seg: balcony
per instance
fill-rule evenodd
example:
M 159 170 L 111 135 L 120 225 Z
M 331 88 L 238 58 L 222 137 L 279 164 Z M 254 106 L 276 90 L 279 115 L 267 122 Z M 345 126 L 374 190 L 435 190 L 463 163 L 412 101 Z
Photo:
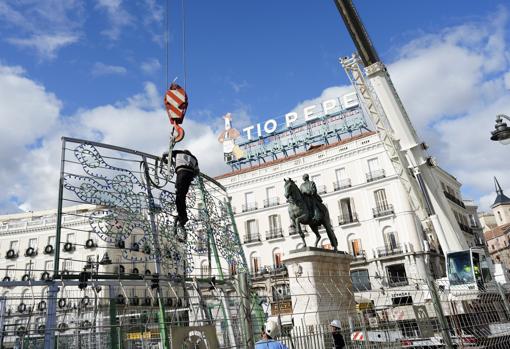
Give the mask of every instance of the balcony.
M 318 194 L 322 194 L 327 193 L 327 190 L 325 185 L 317 185 L 316 188 L 317 188 L 317 192 Z
M 387 204 L 382 206 L 373 208 L 373 217 L 376 218 L 380 217 L 394 214 L 394 210 L 393 205 L 389 204 Z
M 445 197 L 459 206 L 463 208 L 465 208 L 465 204 L 460 200 L 453 195 L 446 191 L 444 191 L 444 193 Z
M 460 229 L 464 232 L 469 234 L 473 234 L 473 230 L 469 227 L 459 222 L 458 222 Z
M 333 182 L 333 186 L 335 192 L 336 191 L 351 187 L 351 179 L 345 179 L 335 182 Z
M 266 240 L 276 239 L 279 238 L 283 238 L 283 233 L 282 228 L 276 228 L 272 229 L 268 230 L 270 231 L 266 231 Z
M 273 198 L 268 198 L 263 201 L 264 208 L 276 206 L 280 205 L 279 204 L 279 198 L 277 197 L 271 197 Z
M 377 255 L 380 257 L 402 254 L 403 253 L 403 249 L 401 245 L 402 244 L 396 244 L 393 246 L 386 246 L 377 248 Z
M 259 242 L 261 241 L 261 238 L 259 233 L 252 233 L 244 236 L 244 243 Z
M 366 254 L 364 250 L 359 250 L 361 251 L 351 252 L 351 257 L 352 255 L 354 259 L 353 262 L 366 261 Z
M 250 203 L 246 203 L 242 205 L 242 212 L 246 212 L 253 211 L 258 209 L 258 206 L 256 202 L 252 202 Z
M 367 182 L 370 182 L 375 181 L 380 179 L 385 178 L 385 171 L 383 170 L 377 170 L 373 171 L 366 173 Z
M 358 223 L 359 222 L 358 218 L 357 213 L 354 212 L 350 214 L 342 215 L 338 216 L 338 221 L 340 226 L 343 225 L 354 223 Z

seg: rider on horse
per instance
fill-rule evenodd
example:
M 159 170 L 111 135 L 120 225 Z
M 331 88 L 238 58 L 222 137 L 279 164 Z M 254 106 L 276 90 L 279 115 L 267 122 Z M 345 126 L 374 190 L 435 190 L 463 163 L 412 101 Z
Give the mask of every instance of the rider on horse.
M 322 203 L 322 198 L 318 195 L 316 186 L 314 182 L 309 180 L 309 175 L 304 173 L 303 178 L 304 182 L 300 185 L 300 190 L 305 200 L 307 206 L 310 212 L 313 213 L 313 220 L 317 222 L 322 220 L 322 212 L 318 203 Z

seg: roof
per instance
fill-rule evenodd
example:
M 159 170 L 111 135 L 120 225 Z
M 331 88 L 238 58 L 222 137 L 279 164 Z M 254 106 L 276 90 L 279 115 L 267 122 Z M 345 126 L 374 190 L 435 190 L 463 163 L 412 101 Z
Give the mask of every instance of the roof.
M 508 233 L 510 233 L 510 222 L 509 224 L 505 224 L 497 227 L 484 233 L 485 239 L 487 241 L 497 238 L 504 235 Z
M 497 196 L 492 206 L 490 207 L 494 207 L 500 205 L 510 204 L 510 198 L 509 198 L 504 194 L 502 189 L 496 177 L 494 177 L 496 193 L 497 193 Z
M 293 160 L 323 151 L 327 149 L 332 148 L 352 142 L 360 139 L 374 135 L 377 132 L 371 131 L 356 136 L 330 144 L 320 145 L 311 146 L 309 150 L 301 153 L 292 155 L 287 157 L 269 161 L 261 164 L 237 170 L 217 176 L 215 179 L 218 180 L 226 178 L 240 174 L 249 172 L 275 165 L 276 164 L 282 163 Z

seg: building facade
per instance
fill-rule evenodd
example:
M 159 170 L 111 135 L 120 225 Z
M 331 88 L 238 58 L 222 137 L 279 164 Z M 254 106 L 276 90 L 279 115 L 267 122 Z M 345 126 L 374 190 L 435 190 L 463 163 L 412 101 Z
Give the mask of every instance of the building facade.
M 291 178 L 300 186 L 304 173 L 309 175 L 328 210 L 338 243 L 338 249 L 352 255 L 354 259 L 351 265 L 351 277 L 358 299 L 373 301 L 376 307 L 384 307 L 394 304 L 412 304 L 411 290 L 421 289 L 425 276 L 429 270 L 436 279 L 445 275 L 442 251 L 423 243 L 424 233 L 410 205 L 407 194 L 392 165 L 378 134 L 360 129 L 356 133 L 330 140 L 325 130 L 323 139 L 300 143 L 301 150 L 286 153 L 280 158 L 274 155 L 269 161 L 259 154 L 258 160 L 244 160 L 245 167 L 233 167 L 233 171 L 215 178 L 227 188 L 235 213 L 235 219 L 253 279 L 253 286 L 261 294 L 272 295 L 268 301 L 271 305 L 288 292 L 284 281 L 286 272 L 282 260 L 292 251 L 305 245 L 290 220 L 284 190 L 284 179 Z M 461 183 L 441 168 L 435 167 L 435 175 L 439 178 L 442 188 L 464 237 L 470 246 L 480 246 L 480 225 L 476 218 L 476 206 L 471 201 L 466 205 L 460 194 Z M 333 112 L 328 116 L 325 108 L 321 121 L 327 125 L 328 118 L 349 118 L 342 113 L 354 114 L 359 105 L 350 101 L 349 106 Z M 278 136 L 260 137 L 256 142 L 258 147 L 272 148 L 272 143 Z M 323 228 L 318 247 L 333 248 Z M 305 239 L 308 246 L 314 246 L 315 236 L 308 227 Z M 376 299 L 371 299 L 371 290 L 382 291 Z M 308 131 L 312 136 L 315 126 L 307 123 Z M 280 275 L 277 285 L 273 284 L 274 275 Z M 226 154 L 227 163 L 232 162 L 231 154 Z M 243 144 L 249 150 L 252 143 Z M 273 309 L 272 315 L 279 313 Z
M 510 269 L 510 198 L 505 195 L 497 179 L 495 178 L 495 185 L 496 197 L 492 207 L 492 216 L 486 213 L 484 216 L 484 221 L 489 222 L 487 228 L 484 232 L 487 247 L 492 259 L 496 263 L 501 263 L 506 269 Z
M 300 186 L 303 174 L 308 174 L 315 183 L 324 203 L 328 207 L 331 220 L 338 242 L 338 249 L 352 255 L 351 274 L 353 285 L 360 299 L 370 299 L 371 290 L 383 291 L 384 296 L 377 298 L 375 305 L 381 307 L 403 302 L 411 302 L 409 290 L 419 288 L 428 267 L 436 278 L 445 274 L 440 251 L 428 250 L 422 245 L 422 230 L 415 222 L 415 214 L 410 207 L 408 198 L 376 133 L 367 132 L 327 145 L 318 146 L 286 158 L 268 162 L 225 174 L 216 178 L 227 188 L 231 197 L 237 225 L 254 282 L 253 286 L 261 294 L 269 295 L 269 303 L 274 303 L 276 298 L 286 294 L 286 284 L 280 278 L 276 286 L 271 284 L 265 275 L 286 274 L 281 260 L 291 251 L 304 246 L 301 238 L 291 226 L 284 191 L 284 178 L 291 178 Z M 460 182 L 440 168 L 436 168 L 450 205 L 470 246 L 478 245 L 479 241 L 470 227 L 470 216 L 460 194 Z M 332 248 L 322 228 L 319 247 Z M 306 234 L 306 245 L 313 246 L 315 237 L 308 227 Z M 425 256 L 430 256 L 432 263 L 426 265 Z M 476 207 L 471 204 L 470 208 L 476 212 Z

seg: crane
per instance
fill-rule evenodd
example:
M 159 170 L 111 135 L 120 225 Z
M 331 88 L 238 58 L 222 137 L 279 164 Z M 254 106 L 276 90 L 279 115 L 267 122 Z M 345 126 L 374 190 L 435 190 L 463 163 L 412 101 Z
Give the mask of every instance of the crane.
M 420 140 L 415 130 L 385 66 L 379 57 L 357 12 L 352 0 L 333 0 L 359 53 L 349 57 L 340 58 L 343 67 L 356 90 L 377 130 L 382 142 L 394 168 L 408 196 L 411 207 L 416 214 L 417 224 L 421 224 L 423 233 L 422 248 L 427 252 L 432 244 L 435 248 L 438 242 L 445 256 L 448 281 L 451 289 L 459 288 L 466 289 L 482 289 L 488 281 L 492 281 L 493 267 L 482 248 L 470 248 L 441 189 L 440 183 L 434 172 L 437 165 L 435 161 L 427 152 L 427 145 Z

